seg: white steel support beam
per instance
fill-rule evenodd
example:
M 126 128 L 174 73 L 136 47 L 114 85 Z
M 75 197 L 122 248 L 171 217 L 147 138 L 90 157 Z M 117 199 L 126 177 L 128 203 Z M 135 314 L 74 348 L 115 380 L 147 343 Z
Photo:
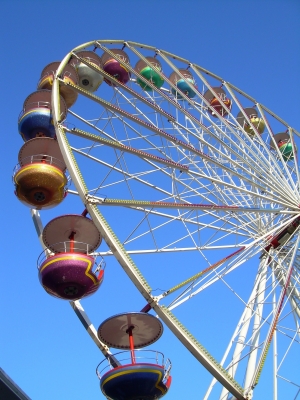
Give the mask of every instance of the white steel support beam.
M 255 301 L 255 304 L 253 304 L 253 308 L 255 312 L 253 327 L 253 333 L 251 345 L 251 352 L 249 356 L 245 380 L 245 389 L 248 391 L 252 390 L 251 386 L 254 374 L 256 369 L 256 365 L 258 350 L 260 334 L 260 326 L 262 318 L 263 312 L 264 300 L 265 292 L 267 277 L 267 271 L 269 260 L 269 255 L 264 255 L 261 260 L 259 268 L 259 284 L 257 290 Z
M 273 336 L 273 400 L 277 400 L 278 398 L 278 387 L 277 382 L 278 364 L 278 360 L 277 339 L 277 334 L 276 329 Z M 272 285 L 274 289 L 273 290 L 273 315 L 275 315 L 276 309 L 276 295 L 275 291 L 276 283 L 274 271 L 272 271 Z

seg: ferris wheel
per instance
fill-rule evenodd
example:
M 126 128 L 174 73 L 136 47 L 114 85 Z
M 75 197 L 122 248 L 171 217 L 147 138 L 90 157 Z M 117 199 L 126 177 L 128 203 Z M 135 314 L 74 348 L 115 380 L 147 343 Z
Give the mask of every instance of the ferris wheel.
M 149 381 L 148 392 L 119 397 L 115 386 L 128 390 L 127 382 L 118 381 L 122 364 L 118 355 L 113 355 L 110 347 L 129 351 L 129 361 L 123 376 L 129 376 L 136 365 L 147 367 L 138 361 L 137 350 L 155 342 L 162 334 L 162 322 L 213 377 L 203 399 L 252 399 L 263 381 L 270 387 L 268 398 L 279 399 L 300 398 L 300 382 L 296 364 L 300 354 L 300 209 L 299 170 L 297 156 L 298 132 L 267 108 L 233 85 L 190 61 L 154 47 L 128 41 L 100 40 L 86 43 L 70 51 L 61 62 L 51 63 L 43 69 L 37 90 L 26 98 L 19 120 L 19 130 L 25 142 L 19 153 L 19 164 L 14 176 L 17 197 L 30 207 L 44 250 L 39 260 L 39 278 L 46 291 L 53 296 L 68 299 L 87 331 L 109 362 L 108 369 L 98 373 L 104 395 L 114 400 L 136 398 L 157 399 L 167 393 L 170 387 L 170 360 L 146 364 L 159 366 Z M 97 331 L 89 320 L 79 300 L 88 295 L 100 296 L 105 266 L 113 256 L 145 300 L 146 306 L 141 310 L 111 317 L 102 323 Z M 80 197 L 83 207 L 83 214 L 59 215 L 43 227 L 38 210 L 55 206 L 72 196 Z M 204 329 L 217 337 L 218 347 L 222 345 L 222 357 L 218 356 L 212 343 L 202 343 Z

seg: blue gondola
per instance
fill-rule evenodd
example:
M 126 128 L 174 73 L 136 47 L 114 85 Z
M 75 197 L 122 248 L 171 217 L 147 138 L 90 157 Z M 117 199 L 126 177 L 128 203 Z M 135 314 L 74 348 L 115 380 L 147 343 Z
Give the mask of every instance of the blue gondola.
M 100 386 L 101 390 L 106 397 L 112 400 L 154 400 L 162 398 L 169 390 L 171 383 L 171 377 L 170 375 L 171 365 L 169 358 L 165 363 L 163 354 L 159 352 L 150 350 L 142 350 L 135 351 L 155 342 L 161 335 L 163 331 L 163 327 L 160 321 L 152 315 L 141 312 L 137 313 L 127 313 L 116 315 L 106 320 L 99 326 L 98 333 L 99 340 L 111 347 L 130 350 L 121 352 L 109 357 L 109 361 L 108 366 L 102 368 L 105 359 L 98 366 L 96 371 L 100 381 Z

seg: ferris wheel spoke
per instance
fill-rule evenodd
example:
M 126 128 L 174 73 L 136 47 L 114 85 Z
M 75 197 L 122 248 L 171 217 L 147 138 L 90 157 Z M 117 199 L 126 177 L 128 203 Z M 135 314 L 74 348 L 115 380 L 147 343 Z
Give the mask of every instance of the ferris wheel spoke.
M 64 130 L 73 134 L 93 141 L 122 151 L 124 153 L 134 154 L 143 159 L 153 160 L 164 165 L 177 169 L 182 172 L 183 171 L 188 171 L 189 167 L 186 165 L 175 162 L 171 160 L 166 159 L 150 154 L 152 153 L 147 153 L 141 150 L 138 150 L 132 147 L 124 145 L 116 141 L 105 139 L 91 133 L 80 130 L 75 128 L 73 129 L 66 129 Z
M 231 272 L 239 266 L 243 264 L 249 257 L 249 250 L 251 253 L 251 257 L 252 257 L 259 252 L 261 252 L 261 248 L 259 245 L 258 247 L 254 247 L 251 251 L 251 247 L 247 248 L 245 246 L 246 252 L 244 251 L 242 255 L 243 257 L 244 258 L 240 259 L 240 255 L 236 261 L 236 264 L 230 266 L 226 271 L 222 270 L 222 272 L 221 276 L 225 276 L 228 272 Z M 206 283 L 204 283 L 204 287 L 202 282 L 203 281 L 201 281 L 197 283 L 195 277 L 195 282 L 193 282 L 193 287 L 186 290 L 191 291 L 196 286 L 200 284 L 202 285 L 199 289 L 195 290 L 193 294 L 190 294 L 186 297 L 182 299 L 182 295 L 175 300 L 179 303 L 175 306 L 177 306 L 190 299 L 198 293 L 199 293 L 209 286 L 213 283 L 217 282 L 220 278 L 220 276 L 215 277 L 217 278 L 211 278 L 210 282 Z M 212 268 L 208 267 L 207 271 L 211 270 L 209 269 L 214 269 L 214 265 Z M 234 255 L 240 252 L 240 250 L 236 252 L 232 254 Z M 174 308 L 173 302 L 172 304 L 172 308 L 170 309 Z M 200 272 L 200 276 L 204 275 Z M 218 262 L 216 266 L 219 266 Z M 179 288 L 182 285 L 178 285 Z M 185 292 L 184 290 L 183 295 Z M 254 254 L 253 252 L 254 249 Z
M 292 312 L 296 315 L 296 318 L 300 318 L 300 284 L 299 275 L 294 268 L 291 275 L 290 281 L 287 287 L 288 298 L 291 303 L 291 308 Z M 287 279 L 286 274 L 286 270 L 281 267 L 277 260 L 273 264 L 273 270 L 277 280 L 283 288 L 286 284 Z M 300 331 L 299 336 L 300 338 Z
M 243 145 L 243 150 L 249 149 L 249 154 L 255 159 L 258 164 L 262 163 L 262 160 L 257 153 L 257 149 L 252 149 L 254 142 L 251 142 L 251 146 L 244 141 L 239 135 L 233 128 L 239 126 L 239 125 L 235 118 L 231 114 L 229 109 L 227 109 L 228 114 L 234 122 L 233 126 L 229 123 L 226 119 L 221 116 L 219 117 L 224 125 L 233 136 L 240 141 Z M 191 65 L 191 67 L 199 77 L 201 80 L 210 91 L 216 95 L 216 93 L 205 78 L 203 74 L 199 71 L 199 67 Z M 223 137 L 225 135 L 227 139 L 231 144 L 234 148 L 237 147 L 236 143 L 232 139 L 232 138 L 226 135 L 226 131 L 222 130 L 215 124 L 215 127 L 221 134 Z M 232 99 L 234 99 L 236 104 L 242 112 L 243 110 L 239 102 L 230 89 L 225 81 L 220 81 L 228 90 L 231 95 Z M 222 100 L 220 99 L 225 110 L 226 106 Z M 264 164 L 264 168 L 269 163 L 265 162 Z M 207 102 L 203 97 L 203 99 L 207 104 Z M 233 151 L 232 147 L 230 151 Z
M 212 177 L 220 178 L 220 175 L 216 172 L 214 164 L 212 167 L 208 162 L 205 162 L 205 167 L 204 172 L 208 180 L 209 179 L 214 178 Z M 236 183 L 235 183 L 231 173 L 228 173 L 228 171 L 224 171 L 222 178 L 223 178 L 223 182 L 227 182 L 235 187 L 236 187 Z M 227 193 L 223 191 L 220 191 L 219 195 L 223 197 L 229 197 L 227 196 L 226 195 Z M 199 173 L 200 172 L 195 172 L 191 170 L 189 171 L 191 175 L 198 175 Z M 229 204 L 232 200 L 229 198 L 228 201 L 223 200 L 225 204 Z M 241 185 L 246 191 L 246 185 L 242 182 L 241 181 Z M 245 199 L 244 203 L 249 206 L 250 205 L 247 201 L 245 197 L 242 198 Z M 239 202 L 238 201 L 236 197 L 235 198 L 234 196 L 233 203 Z M 241 196 L 244 194 L 239 191 L 239 195 Z M 218 183 L 214 182 L 216 186 L 217 184 Z M 241 178 L 238 175 L 237 178 Z M 251 187 L 253 186 L 252 184 Z
M 293 189 L 293 193 L 297 193 L 296 190 L 294 179 L 292 179 L 292 177 L 288 169 L 288 167 L 284 161 L 283 157 L 278 148 L 277 152 L 282 162 L 283 170 L 284 170 L 286 174 L 287 180 L 291 185 L 294 190 Z M 277 149 L 276 142 L 274 139 L 272 131 L 269 123 L 264 113 L 262 108 L 259 103 L 257 103 L 257 107 L 262 117 L 263 118 L 272 140 L 273 145 L 276 146 Z M 259 138 L 260 139 L 263 146 L 266 147 L 266 144 Z M 274 163 L 275 165 L 275 161 L 274 159 Z
M 155 206 L 155 208 L 165 208 L 188 209 L 200 209 L 204 211 L 227 211 L 233 213 L 252 214 L 256 213 L 265 214 L 298 215 L 298 211 L 287 210 L 283 208 L 282 209 L 266 208 L 257 208 L 234 206 L 205 204 L 201 203 L 197 204 L 193 203 L 173 203 L 166 201 L 160 201 L 138 200 L 114 199 L 107 198 L 105 199 L 97 199 L 95 196 L 95 201 L 99 200 L 97 201 L 102 205 L 119 206 L 121 202 L 121 204 L 125 206 Z
M 231 216 L 232 212 L 242 212 L 246 209 L 240 208 L 240 209 L 231 207 L 221 206 L 215 206 L 200 204 L 199 205 L 184 203 L 172 203 L 164 201 L 158 202 L 131 200 L 114 199 L 102 198 L 104 199 L 89 196 L 88 199 L 89 203 L 98 204 L 104 206 L 126 206 L 134 209 L 143 211 L 144 210 L 149 214 L 159 215 L 166 218 L 176 221 L 181 220 L 192 225 L 195 224 L 200 227 L 209 227 L 214 228 L 218 231 L 223 231 L 229 233 L 237 232 L 237 226 L 232 224 L 234 223 L 228 219 Z M 157 209 L 163 208 L 166 209 L 170 209 L 175 208 L 176 210 L 187 209 L 191 212 L 197 211 L 199 209 L 208 211 L 212 210 L 215 214 L 211 214 L 214 218 L 215 222 L 222 221 L 226 224 L 234 225 L 230 228 L 225 228 L 219 225 L 212 225 L 205 223 L 202 224 L 198 219 L 195 223 L 195 218 L 187 217 L 184 214 L 179 217 L 173 214 L 160 213 L 152 209 L 148 209 L 149 205 Z M 249 229 L 245 226 L 239 226 L 239 234 L 243 235 L 243 230 L 249 233 Z M 227 211 L 230 211 L 227 218 L 220 215 L 217 215 L 216 211 L 223 213 Z M 251 209 L 249 212 L 253 212 Z M 264 212 L 266 210 L 260 210 Z
M 191 284 L 184 290 L 183 294 L 179 295 L 176 300 L 180 299 L 187 291 L 191 290 L 191 287 L 195 285 L 197 280 L 204 275 L 213 270 L 221 266 L 237 255 L 239 253 L 244 250 L 245 247 L 243 247 L 225 257 L 219 261 L 201 271 L 170 289 L 169 289 L 159 296 L 159 300 L 171 294 L 185 286 L 189 284 Z M 168 307 L 170 308 L 171 305 L 175 304 L 174 300 Z
M 170 118 L 173 120 L 175 119 L 172 115 L 167 112 L 160 107 L 154 102 L 149 100 L 135 91 L 131 88 L 129 86 L 125 85 L 112 76 L 105 72 L 105 71 L 94 64 L 89 62 L 85 59 L 76 55 L 76 53 L 71 54 L 81 62 L 86 65 L 93 70 L 97 72 L 107 79 L 111 80 L 112 82 L 120 87 L 127 92 L 132 96 L 153 109 L 154 110 L 165 117 Z M 120 90 L 116 89 L 117 93 L 121 93 Z
M 288 130 L 292 146 L 292 151 L 294 152 L 295 156 L 294 168 L 296 173 L 297 178 L 297 182 L 299 182 L 300 175 L 299 170 L 298 160 L 297 149 L 293 136 L 293 131 L 296 135 L 296 132 L 291 129 L 293 128 L 289 127 L 288 126 Z M 298 190 L 298 187 L 296 187 L 296 190 Z
M 170 219 L 170 222 L 175 221 L 184 221 L 190 224 L 201 224 L 198 220 L 196 223 L 195 218 L 186 217 L 189 214 L 183 215 L 179 217 L 173 214 L 158 213 L 158 212 L 151 209 L 146 208 L 145 206 L 153 206 L 156 208 L 186 208 L 192 209 L 197 207 L 190 205 L 185 206 L 185 203 L 176 207 L 176 203 L 172 203 L 160 202 L 157 203 L 153 202 L 140 201 L 130 200 L 131 201 L 126 200 L 100 199 L 102 198 L 89 197 L 89 203 L 100 204 L 105 206 L 112 205 L 116 205 L 129 206 L 133 209 L 147 212 L 147 214 L 151 214 L 160 215 L 169 219 Z M 219 225 L 215 227 L 218 231 L 223 231 L 227 234 L 231 232 L 235 232 L 238 230 L 231 228 L 230 230 L 223 228 Z M 228 223 L 228 219 L 223 217 L 218 217 L 218 219 L 214 217 L 216 222 L 220 218 L 220 222 L 222 220 Z M 210 225 L 204 224 L 201 225 L 206 228 Z M 195 230 L 194 233 L 198 232 L 198 230 Z M 147 234 L 146 230 L 143 235 Z M 212 224 L 211 228 L 215 228 Z M 214 243 L 211 240 L 210 243 Z M 210 208 L 209 206 L 205 208 Z M 241 230 L 241 227 L 238 228 Z M 171 243 L 169 246 L 173 244 Z M 142 206 L 144 207 L 137 207 Z M 163 226 L 164 224 L 160 225 Z
M 283 206 L 290 207 L 296 207 L 292 204 L 285 203 L 285 202 L 281 200 L 281 201 L 277 200 L 274 198 L 270 198 L 264 195 L 259 194 L 247 189 L 241 188 L 240 186 L 239 191 L 241 192 L 252 196 L 255 198 L 263 199 L 267 199 L 271 202 L 276 203 Z M 227 182 L 222 181 L 219 179 L 211 177 L 207 177 L 205 174 L 189 171 L 188 174 L 190 175 L 194 175 L 200 178 L 206 178 L 217 184 L 221 187 L 224 187 L 234 189 L 236 188 L 236 186 Z
M 249 250 L 245 252 L 245 248 L 243 247 L 237 251 L 233 253 L 233 259 L 231 262 L 230 259 L 226 259 L 220 264 L 217 263 L 216 267 L 209 267 L 203 271 L 208 272 L 208 275 L 202 278 L 202 275 L 205 273 L 199 275 L 198 281 L 196 277 L 194 283 L 189 287 L 183 291 L 181 295 L 177 296 L 176 301 L 174 301 L 168 306 L 171 310 L 177 307 L 187 301 L 193 298 L 193 297 L 217 282 L 221 280 L 227 275 L 235 270 L 244 264 L 248 259 L 250 254 L 252 257 L 260 251 L 259 247 L 249 252 Z M 237 258 L 234 258 L 240 251 L 242 252 L 241 256 L 240 253 Z M 243 300 L 238 296 L 237 296 L 242 302 L 246 306 Z M 181 287 L 181 283 L 175 287 Z M 201 286 L 197 289 L 196 288 L 197 286 Z M 219 267 L 220 271 L 217 271 Z M 186 293 L 191 292 L 188 294 Z
M 75 149 L 73 150 L 84 155 L 87 155 L 85 156 L 95 160 L 95 158 L 94 158 L 88 154 L 86 154 L 77 149 Z M 119 169 L 114 166 L 110 167 L 117 171 L 121 172 L 122 174 L 125 172 Z M 201 183 L 201 187 L 203 185 L 207 191 L 207 187 L 206 185 L 204 186 L 200 181 L 196 180 L 198 183 L 199 181 L 199 186 Z M 103 161 L 99 160 L 97 161 L 105 165 L 105 163 Z M 185 185 L 181 179 L 180 181 L 179 181 L 181 185 Z M 203 195 L 202 194 L 198 192 L 197 194 L 202 196 L 203 198 Z M 130 176 L 129 172 L 124 175 Z M 160 170 L 165 173 L 167 172 L 162 170 Z M 136 178 L 132 176 L 133 179 L 137 179 Z M 141 173 L 142 176 L 145 173 Z M 206 199 L 208 200 L 205 196 L 204 199 Z M 155 166 L 156 165 L 152 164 L 153 165 Z
M 231 156 L 224 154 L 224 151 L 220 151 L 215 147 L 211 147 L 213 146 L 199 137 L 199 141 L 208 146 L 208 148 L 213 155 L 213 157 L 209 155 L 209 159 L 205 158 L 207 161 L 214 162 L 218 166 L 218 162 L 214 159 L 216 154 L 220 153 L 219 154 L 229 161 L 232 166 L 237 166 L 241 169 L 241 163 L 237 164 L 232 158 L 232 154 L 233 152 L 231 148 Z M 256 176 L 251 172 L 253 168 L 253 164 L 248 164 L 247 167 L 242 169 L 245 173 L 250 175 L 249 180 L 252 184 L 253 180 L 264 182 L 260 176 L 261 172 L 260 173 L 256 172 Z M 240 176 L 240 174 L 236 169 L 234 170 L 230 169 L 226 169 L 226 165 L 225 167 L 223 162 L 222 167 L 223 170 L 235 175 Z M 281 191 L 278 187 L 278 180 L 274 182 L 273 190 Z M 181 128 L 186 130 L 186 128 L 181 125 L 176 121 L 177 126 Z M 189 129 L 187 132 L 194 135 L 198 138 L 198 134 L 193 134 Z M 219 139 L 223 147 L 225 142 L 221 139 Z M 242 159 L 244 163 L 244 154 Z M 245 179 L 245 174 L 242 178 Z M 265 188 L 261 188 L 262 191 Z M 205 157 L 205 154 L 202 155 Z M 281 194 L 283 193 L 285 192 L 281 192 Z M 272 174 L 271 177 L 272 179 Z
M 249 207 L 253 204 L 252 197 L 250 201 L 249 192 L 251 188 L 251 192 L 256 194 L 256 196 L 258 192 L 260 197 L 264 191 L 260 189 L 255 187 L 255 184 L 248 185 L 249 189 L 248 190 L 247 185 L 242 181 L 239 182 L 240 186 L 238 191 L 231 190 L 232 187 L 236 188 L 236 182 L 233 181 L 232 175 L 224 173 L 223 176 L 218 175 L 215 171 L 210 168 L 206 168 L 207 172 L 205 171 L 206 176 L 208 180 L 211 180 L 216 190 L 219 192 L 219 196 L 222 196 L 224 204 L 239 204 L 244 205 Z M 220 188 L 219 178 L 223 178 L 223 184 L 227 190 Z M 194 175 L 199 176 L 199 173 L 189 170 L 189 175 Z M 212 181 L 215 176 L 219 181 Z M 210 170 L 212 170 L 213 174 L 209 174 Z M 256 188 L 258 191 L 253 192 Z M 274 196 L 274 201 L 277 197 Z M 240 201 L 239 196 L 241 199 Z
M 189 116 L 193 118 L 194 120 L 193 116 L 190 115 L 192 114 L 188 114 Z M 195 120 L 198 124 L 198 120 L 196 119 Z M 133 50 L 137 53 L 139 53 L 135 50 Z M 125 64 L 121 62 L 121 64 L 124 64 L 125 66 Z M 169 101 L 171 100 L 169 99 L 168 99 Z M 132 71 L 134 72 L 133 69 Z M 106 48 L 106 50 L 107 50 L 107 49 Z M 143 57 L 142 56 L 142 58 L 143 58 Z M 129 69 L 130 69 L 130 68 L 129 67 Z M 151 84 L 150 85 L 151 87 Z M 178 104 L 178 106 L 179 106 L 179 105 Z
M 291 257 L 290 264 L 286 274 L 286 281 L 283 287 L 279 298 L 277 307 L 274 314 L 273 320 L 271 324 L 263 347 L 261 351 L 260 359 L 259 360 L 251 382 L 251 387 L 255 387 L 258 383 L 265 361 L 270 345 L 274 331 L 275 331 L 279 316 L 282 310 L 283 302 L 287 292 L 288 286 L 290 282 L 293 265 L 299 243 L 300 235 L 298 235 L 293 253 Z
M 89 201 L 92 203 L 99 204 L 103 206 L 115 205 L 116 206 L 127 206 L 132 208 L 144 210 L 148 213 L 156 215 L 160 215 L 175 221 L 180 219 L 172 214 L 159 213 L 152 209 L 148 209 L 149 206 L 153 207 L 156 209 L 162 208 L 167 209 L 173 209 L 171 208 L 181 209 L 179 208 L 194 210 L 200 209 L 202 211 L 206 210 L 213 213 L 215 220 L 221 218 L 222 221 L 222 217 L 217 216 L 216 211 L 224 212 L 230 210 L 230 214 L 242 212 L 245 216 L 249 210 L 249 214 L 256 210 L 238 208 L 234 208 L 223 206 L 214 206 L 202 204 L 197 205 L 184 203 L 171 203 L 166 201 L 154 202 L 134 200 L 110 199 L 103 199 L 95 197 L 89 197 Z M 223 231 L 226 232 L 238 233 L 242 236 L 242 229 L 246 229 L 249 224 L 244 224 L 238 228 L 233 226 L 232 228 Z M 201 226 L 201 222 L 190 218 L 184 217 L 184 221 L 190 224 L 198 224 Z M 280 229 L 284 226 L 285 222 L 274 228 L 274 230 Z M 214 225 L 202 224 L 203 228 L 210 226 L 214 229 Z M 224 229 L 219 224 L 215 228 L 220 231 Z M 261 208 L 258 213 L 262 212 L 266 213 L 269 211 Z M 232 220 L 225 219 L 226 222 L 232 224 Z M 265 236 L 273 234 L 270 230 Z M 271 214 L 276 212 L 276 210 L 271 210 Z M 249 222 L 253 224 L 253 220 Z
M 287 185 L 285 181 L 281 179 L 282 175 L 282 169 L 279 168 L 278 163 L 276 163 L 274 158 L 273 158 L 271 154 L 268 153 L 269 157 L 271 156 L 272 160 L 273 160 L 272 165 L 272 166 L 276 168 L 277 172 L 276 173 L 276 180 L 282 180 L 282 184 L 286 187 L 287 190 L 290 190 L 289 186 Z M 248 121 L 250 124 L 249 118 L 244 112 L 240 103 L 237 99 L 232 90 L 232 85 L 225 82 L 224 81 L 224 85 L 230 93 L 232 97 L 236 102 L 237 106 L 238 104 L 240 109 L 244 114 L 244 116 Z M 265 154 L 267 154 L 267 149 L 265 143 L 262 141 L 260 135 L 259 137 L 259 134 L 257 138 L 265 150 L 265 152 L 261 154 L 266 162 L 266 166 L 270 166 L 268 161 L 265 157 Z M 266 109 L 261 105 L 259 104 L 254 101 L 254 102 L 257 106 L 261 112 L 263 116 L 263 109 Z M 269 131 L 273 141 L 273 135 L 270 128 L 268 123 Z M 264 116 L 265 122 L 267 122 L 266 118 Z M 285 170 L 287 170 L 286 166 L 284 166 Z M 275 169 L 274 172 L 275 174 Z
M 215 96 L 217 95 L 214 90 L 209 84 L 208 81 L 204 78 L 203 74 L 201 74 L 197 68 L 195 68 L 191 63 L 190 65 L 191 67 L 201 79 L 202 81 L 206 86 Z M 231 134 L 236 137 L 236 133 L 224 118 L 223 117 L 223 122 L 225 126 L 229 129 Z M 168 62 L 168 64 L 172 66 L 174 70 L 175 70 L 181 75 L 172 62 L 169 60 L 162 54 L 161 54 L 163 59 Z M 252 155 L 256 158 L 256 162 L 261 162 L 261 157 L 258 157 L 257 152 L 255 154 L 252 150 Z M 206 106 L 210 107 L 210 106 L 206 99 L 198 92 L 198 94 L 202 97 L 202 101 L 206 102 Z M 222 101 L 220 98 L 223 107 L 228 113 L 230 116 L 230 111 Z M 221 130 L 220 129 L 212 120 L 211 122 L 216 130 L 219 131 Z M 231 144 L 232 145 L 237 146 L 231 138 L 227 137 Z M 222 138 L 224 135 L 224 131 L 223 129 L 220 133 L 221 133 Z M 234 119 L 235 123 L 235 127 L 236 126 L 238 125 L 236 121 Z M 235 97 L 235 99 L 238 105 L 239 103 Z M 241 138 L 237 137 L 236 138 L 240 140 L 241 142 Z M 287 190 L 289 190 L 288 184 L 287 186 Z M 225 145 L 224 141 L 221 142 L 223 142 L 223 146 Z M 213 132 L 207 131 L 211 134 Z M 233 152 L 233 149 L 231 148 L 231 152 Z M 244 141 L 244 145 L 246 145 L 245 143 Z M 244 159 L 244 155 L 242 158 Z M 170 82 L 167 83 L 171 84 Z
M 74 128 L 72 129 L 65 128 L 65 130 L 76 135 L 81 136 L 90 140 L 105 144 L 117 148 L 118 146 L 122 149 L 128 149 L 129 152 L 139 155 L 139 154 L 144 155 L 149 158 L 158 159 L 156 160 L 164 159 L 161 157 L 159 157 L 150 153 L 146 153 L 145 151 L 137 149 L 131 146 L 127 146 L 122 143 L 122 141 L 116 140 L 116 137 L 111 136 L 103 130 L 90 123 L 90 122 L 82 118 L 74 113 L 71 114 L 75 116 L 83 122 L 87 124 L 94 129 L 100 133 L 111 139 L 107 142 L 102 138 L 97 135 Z M 179 163 L 174 162 L 166 153 L 163 153 L 160 147 L 158 147 L 149 141 L 145 135 L 141 136 L 137 130 L 133 127 L 128 124 L 123 120 L 121 120 L 123 124 L 127 126 L 131 129 L 145 141 L 153 147 L 157 151 L 166 157 L 166 159 L 170 161 L 170 165 L 182 165 L 182 170 L 189 168 L 187 165 L 183 165 Z
M 258 279 L 255 284 L 252 292 L 242 315 L 237 325 L 237 328 L 234 333 L 229 343 L 229 345 L 223 357 L 222 361 L 224 363 L 228 356 L 229 352 L 234 345 L 234 341 L 237 337 L 236 343 L 232 357 L 232 359 L 227 368 L 234 377 L 236 374 L 239 362 L 244 358 L 249 356 L 250 352 L 249 349 L 245 355 L 245 350 L 248 346 L 249 340 L 253 340 L 253 337 L 249 337 L 248 342 L 245 342 L 249 329 L 252 317 L 256 312 L 253 308 L 254 303 L 257 289 L 258 289 L 259 281 Z M 229 392 L 223 388 L 220 397 L 221 398 L 225 397 Z
M 112 143 L 108 142 L 105 142 L 105 139 L 97 138 L 97 136 L 96 135 L 92 136 L 92 134 L 86 133 L 83 131 L 80 132 L 76 129 L 71 130 L 67 129 L 66 130 L 85 137 L 91 140 L 97 141 L 101 143 L 113 146 L 113 144 L 115 148 L 117 148 L 117 144 Z M 150 156 L 152 155 L 148 153 L 147 154 L 142 152 L 144 151 L 135 150 L 132 148 L 126 147 L 125 145 L 121 145 L 123 150 L 124 149 L 134 154 L 140 154 L 142 157 L 143 155 L 147 158 L 151 158 L 156 159 L 156 161 L 162 162 L 166 164 L 167 162 L 168 161 L 164 161 L 161 157 L 154 156 Z M 177 163 L 171 160 L 170 159 L 169 165 L 177 166 L 179 169 L 184 170 L 182 171 L 187 170 L 188 165 L 184 165 L 181 167 L 182 164 Z M 234 171 L 230 170 L 229 171 L 227 176 L 231 178 L 232 172 Z M 258 186 L 258 189 L 262 191 L 264 190 L 264 187 Z M 254 182 L 250 181 L 253 187 Z M 192 171 L 189 172 L 193 173 Z
M 201 251 L 202 247 L 204 249 L 208 247 L 208 242 L 212 246 L 222 240 L 230 232 L 226 226 L 227 221 L 224 217 L 217 219 L 215 223 L 218 223 L 218 221 L 223 222 L 223 225 L 212 225 L 202 224 L 202 229 L 195 228 L 195 222 L 186 217 L 186 214 L 180 215 L 169 215 L 165 214 L 164 216 L 167 218 L 167 221 L 153 228 L 153 232 L 154 231 L 161 228 L 173 222 L 181 222 L 184 224 L 188 224 L 195 229 L 192 232 L 192 236 L 198 236 L 203 228 L 210 228 L 218 232 L 222 232 L 222 235 L 218 235 L 218 237 L 214 242 L 211 237 L 209 241 L 206 238 L 206 243 L 202 246 L 200 242 L 194 245 L 194 249 Z M 180 237 L 174 241 L 164 245 L 162 249 L 173 248 L 179 244 L 184 241 L 190 236 L 191 232 L 184 234 L 182 233 Z M 127 244 L 131 242 L 135 241 L 149 233 L 146 229 L 144 232 L 133 238 L 129 241 L 125 241 L 124 244 Z M 160 215 L 163 216 L 163 214 L 159 213 L 154 213 L 150 210 L 146 209 L 147 215 L 150 216 L 150 214 Z M 194 239 L 192 241 L 194 244 Z M 199 226 L 199 222 L 197 225 Z
M 260 280 L 259 275 L 254 284 L 253 289 L 248 300 L 236 328 L 231 338 L 228 346 L 221 361 L 221 365 L 224 365 L 225 362 L 233 346 L 234 347 L 234 351 L 230 362 L 226 369 L 234 376 L 235 376 L 240 361 L 246 357 L 248 357 L 250 353 L 248 350 L 246 354 L 244 352 L 249 345 L 246 341 L 247 333 L 248 333 L 252 317 L 256 314 L 256 310 L 252 307 L 255 303 L 255 299 L 257 295 L 257 291 L 260 284 Z M 205 395 L 204 399 L 208 399 L 212 389 L 217 381 L 213 379 Z M 228 393 L 227 389 L 223 389 L 221 393 L 220 398 L 225 398 Z M 253 336 L 247 340 L 253 340 Z M 274 279 L 272 282 L 274 286 Z
M 226 169 L 227 168 L 223 166 L 223 170 L 225 171 L 227 170 L 228 172 L 228 176 L 231 176 L 233 174 L 237 175 L 237 177 L 243 178 L 242 177 L 240 174 L 236 173 L 231 169 Z M 204 155 L 206 154 L 202 154 L 200 155 L 211 162 L 212 161 L 211 157 L 208 157 Z M 265 188 L 266 187 L 258 186 L 261 191 L 263 191 Z M 253 182 L 251 179 L 250 181 L 249 181 L 253 186 Z M 73 132 L 76 133 L 76 130 Z M 244 177 L 243 177 L 244 180 L 246 178 Z M 99 129 L 98 127 L 99 131 L 102 131 Z M 175 142 L 176 142 L 175 138 L 174 141 Z M 91 136 L 90 139 L 92 139 Z M 190 146 L 189 149 L 191 149 Z M 174 163 L 176 164 L 175 161 Z M 278 189 L 278 184 L 277 187 Z M 95 137 L 94 139 L 96 139 Z M 103 131 L 102 132 L 103 134 Z M 138 150 L 137 151 L 138 153 Z M 185 154 L 184 155 L 185 157 Z M 172 160 L 171 161 L 172 163 Z
M 291 199 L 295 199 L 296 204 L 298 200 L 294 189 L 289 187 L 289 182 L 291 183 L 292 187 L 294 186 L 293 179 L 285 162 L 284 164 L 284 168 L 282 169 L 278 168 L 278 162 L 277 161 L 271 153 L 269 152 L 270 154 L 268 155 L 269 161 L 269 165 L 273 165 L 277 167 L 278 174 L 274 168 L 270 169 L 269 170 L 270 176 L 275 178 L 275 184 L 279 182 L 282 187 L 290 194 Z M 263 147 L 266 148 L 265 144 L 260 137 L 258 139 Z M 273 133 L 271 137 L 273 141 Z M 262 152 L 263 155 L 267 152 Z M 279 153 L 279 150 L 276 151 Z M 277 144 L 276 147 L 277 149 Z

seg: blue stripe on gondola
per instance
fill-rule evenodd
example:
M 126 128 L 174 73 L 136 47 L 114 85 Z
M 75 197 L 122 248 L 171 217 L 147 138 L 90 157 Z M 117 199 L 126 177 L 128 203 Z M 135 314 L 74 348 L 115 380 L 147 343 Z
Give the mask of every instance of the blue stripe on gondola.
M 131 364 L 124 366 L 118 367 L 110 371 L 103 376 L 101 380 L 101 389 L 105 395 L 115 400 L 129 400 L 133 398 L 158 399 L 165 395 L 168 389 L 163 383 L 164 367 L 154 364 Z

